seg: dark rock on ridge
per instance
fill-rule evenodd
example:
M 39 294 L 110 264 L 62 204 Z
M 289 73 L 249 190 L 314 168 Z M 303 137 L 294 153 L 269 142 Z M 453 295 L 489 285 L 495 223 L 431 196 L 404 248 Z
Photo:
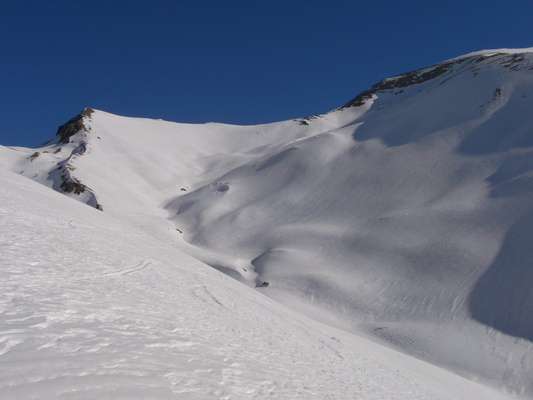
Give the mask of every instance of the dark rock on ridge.
M 94 111 L 93 109 L 86 107 L 77 115 L 64 124 L 59 127 L 56 136 L 58 136 L 60 140 L 59 143 L 69 143 L 69 139 L 75 134 L 81 130 L 88 130 L 84 123 L 84 117 L 90 117 Z

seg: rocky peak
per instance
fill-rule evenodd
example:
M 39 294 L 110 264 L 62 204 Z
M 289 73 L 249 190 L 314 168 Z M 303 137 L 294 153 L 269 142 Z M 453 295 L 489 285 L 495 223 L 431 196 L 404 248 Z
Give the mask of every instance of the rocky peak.
M 94 110 L 90 108 L 86 107 L 80 113 L 58 128 L 56 135 L 59 139 L 59 143 L 69 143 L 71 137 L 75 134 L 82 130 L 87 131 L 91 129 L 85 124 L 86 119 L 90 118 Z

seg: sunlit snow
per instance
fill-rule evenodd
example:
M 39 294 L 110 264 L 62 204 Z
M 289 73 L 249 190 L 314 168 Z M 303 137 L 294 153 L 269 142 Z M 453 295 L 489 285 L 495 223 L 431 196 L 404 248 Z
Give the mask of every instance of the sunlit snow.
M 323 115 L 257 126 L 195 125 L 123 117 L 86 109 L 75 132 L 62 143 L 59 137 L 36 149 L 0 147 L 2 232 L 1 237 L 0 391 L 14 398 L 149 398 L 412 399 L 500 399 L 508 395 L 533 398 L 532 254 L 533 212 L 531 173 L 533 166 L 533 53 L 528 49 L 478 52 L 383 81 L 342 108 Z M 64 196 L 48 189 L 72 191 Z

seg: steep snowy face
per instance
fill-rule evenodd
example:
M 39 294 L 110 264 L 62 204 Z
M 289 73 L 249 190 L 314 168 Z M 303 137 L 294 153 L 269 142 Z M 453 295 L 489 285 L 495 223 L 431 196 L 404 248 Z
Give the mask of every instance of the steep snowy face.
M 475 154 L 506 150 L 510 146 L 520 147 L 530 146 L 533 142 L 530 134 L 528 112 L 530 104 L 528 99 L 533 65 L 533 52 L 513 54 L 487 53 L 460 58 L 439 64 L 432 67 L 386 79 L 355 98 L 344 107 L 363 101 L 370 96 L 376 96 L 380 103 L 373 108 L 380 111 L 393 103 L 396 108 L 385 117 L 379 116 L 378 126 L 374 121 L 374 116 L 370 117 L 371 123 L 366 118 L 360 122 L 368 122 L 356 134 L 358 139 L 380 138 L 389 145 L 401 145 L 435 132 L 467 122 L 472 124 L 464 128 L 471 131 L 464 137 L 459 150 L 464 153 Z M 398 102 L 406 102 L 405 107 L 396 107 Z M 399 127 L 397 121 L 404 125 Z
M 418 85 L 425 82 L 432 81 L 435 85 L 435 79 L 440 78 L 438 84 L 441 84 L 459 74 L 468 71 L 476 74 L 481 70 L 495 69 L 499 71 L 503 68 L 509 69 L 515 71 L 531 69 L 531 50 L 522 52 L 523 53 L 517 53 L 507 50 L 484 51 L 474 53 L 439 63 L 430 67 L 420 69 L 385 79 L 373 86 L 369 89 L 364 91 L 340 108 L 357 107 L 362 105 L 369 99 L 375 95 L 387 93 L 391 91 L 395 94 L 402 93 L 401 89 L 409 86 Z
M 99 111 L 86 111 L 63 126 L 54 140 L 37 149 L 0 148 L 1 162 L 7 168 L 64 192 L 168 243 L 252 286 L 270 285 L 262 292 L 322 321 L 371 336 L 431 362 L 514 393 L 533 397 L 533 325 L 527 313 L 533 308 L 532 252 L 529 245 L 533 232 L 533 49 L 484 51 L 449 60 L 430 67 L 383 80 L 338 109 L 325 114 L 259 126 L 237 126 L 218 124 L 191 125 L 116 116 Z
M 477 54 L 385 80 L 332 113 L 307 119 L 310 129 L 323 118 L 353 113 L 350 122 L 289 144 L 229 171 L 200 188 L 170 201 L 167 208 L 188 242 L 221 255 L 214 267 L 237 274 L 257 285 L 269 282 L 269 295 L 289 303 L 296 297 L 327 308 L 329 315 L 321 317 L 350 329 L 361 329 L 411 353 L 487 381 L 498 381 L 511 392 L 533 394 L 531 359 L 533 325 L 526 315 L 533 307 L 530 239 L 532 231 L 533 107 L 533 58 L 530 52 L 516 53 Z
M 390 213 L 399 212 L 408 215 L 426 210 L 442 212 L 461 211 L 473 215 L 476 208 L 496 197 L 504 197 L 504 183 L 517 177 L 497 172 L 515 162 L 522 167 L 513 167 L 520 176 L 527 174 L 528 149 L 533 142 L 531 134 L 531 53 L 518 54 L 501 54 L 497 53 L 461 58 L 408 74 L 386 80 L 356 98 L 347 104 L 359 102 L 368 109 L 342 126 L 293 142 L 224 174 L 200 189 L 176 198 L 168 208 L 176 214 L 177 223 L 188 224 L 186 237 L 192 242 L 209 247 L 227 248 L 228 242 L 240 243 L 239 234 L 244 241 L 258 243 L 250 235 L 252 227 L 271 229 L 273 224 L 266 221 L 279 221 L 274 227 L 292 226 L 303 219 L 309 219 L 317 226 L 330 224 L 352 226 L 373 220 L 386 221 Z M 337 111 L 307 120 L 310 129 L 319 121 L 332 115 L 353 113 L 360 107 L 345 106 Z M 232 233 L 219 242 L 218 225 L 221 230 L 232 228 Z M 255 247 L 249 243 L 242 247 L 249 249 Z M 256 216 L 249 210 L 253 204 Z M 326 230 L 326 236 L 331 237 L 331 232 Z

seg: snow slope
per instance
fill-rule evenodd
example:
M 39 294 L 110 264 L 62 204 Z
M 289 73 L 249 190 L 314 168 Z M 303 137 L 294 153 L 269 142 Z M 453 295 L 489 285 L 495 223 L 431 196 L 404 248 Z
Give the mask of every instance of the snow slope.
M 349 113 L 371 104 L 369 110 L 344 126 L 290 144 L 264 158 L 240 166 L 200 189 L 171 201 L 168 207 L 189 242 L 234 258 L 233 266 L 258 273 L 257 281 L 269 281 L 273 287 L 269 294 L 288 304 L 295 295 L 337 313 L 337 325 L 353 331 L 361 330 L 409 353 L 469 377 L 494 384 L 512 393 L 533 397 L 533 323 L 529 317 L 533 304 L 533 287 L 531 240 L 533 229 L 532 167 L 533 121 L 533 53 L 491 55 L 467 57 L 382 82 L 335 113 Z M 218 184 L 229 188 L 222 195 Z
M 0 165 L 101 209 L 131 230 L 144 232 L 161 245 L 178 249 L 252 287 L 267 281 L 271 285 L 257 290 L 321 322 L 371 338 L 464 376 L 517 395 L 533 399 L 533 324 L 528 316 L 533 306 L 530 239 L 533 232 L 532 170 L 533 120 L 533 49 L 512 50 L 506 49 L 478 52 L 387 79 L 366 90 L 339 109 L 323 115 L 258 126 L 236 126 L 217 124 L 191 125 L 122 117 L 88 109 L 61 127 L 55 139 L 37 149 L 0 148 Z
M 502 395 L 435 367 L 367 341 L 309 320 L 169 246 L 125 225 L 121 221 L 71 200 L 21 176 L 0 169 L 0 213 L 2 224 L 0 238 L 2 279 L 0 283 L 0 391 L 3 399 L 244 399 L 250 398 L 307 399 L 464 399 L 469 398 L 504 399 Z

